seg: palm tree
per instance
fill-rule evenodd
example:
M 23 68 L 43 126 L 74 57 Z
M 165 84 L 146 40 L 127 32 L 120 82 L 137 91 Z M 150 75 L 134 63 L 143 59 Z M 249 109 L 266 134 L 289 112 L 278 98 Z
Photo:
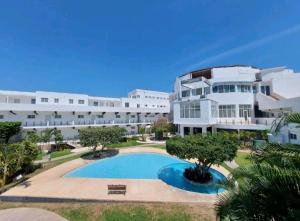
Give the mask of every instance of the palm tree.
M 234 170 L 231 177 L 225 186 L 229 190 L 219 196 L 216 206 L 217 213 L 222 220 L 299 220 L 300 214 L 300 163 L 300 150 L 291 146 L 287 146 L 270 144 L 262 150 L 252 156 L 253 164 L 250 166 Z
M 271 131 L 278 132 L 282 126 L 286 125 L 290 123 L 300 124 L 300 112 L 294 112 L 296 113 L 286 114 L 285 114 L 281 117 L 274 120 L 273 125 L 272 123 Z M 298 125 L 297 127 L 299 127 Z

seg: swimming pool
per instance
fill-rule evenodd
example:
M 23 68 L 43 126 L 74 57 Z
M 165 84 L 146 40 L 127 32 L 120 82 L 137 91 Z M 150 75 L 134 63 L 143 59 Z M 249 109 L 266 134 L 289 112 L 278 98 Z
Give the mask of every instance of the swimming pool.
M 193 166 L 195 165 L 193 164 L 168 155 L 152 153 L 132 153 L 128 154 L 122 154 L 109 158 L 102 159 L 89 164 L 80 168 L 74 170 L 65 175 L 65 177 L 97 178 L 129 179 L 160 179 L 166 183 L 175 187 L 189 191 L 205 193 L 215 193 L 224 191 L 223 189 L 217 188 L 214 184 L 225 179 L 225 176 L 215 170 L 211 169 L 210 171 L 213 175 L 213 181 L 209 184 L 195 184 L 185 179 L 183 172 L 185 168 Z

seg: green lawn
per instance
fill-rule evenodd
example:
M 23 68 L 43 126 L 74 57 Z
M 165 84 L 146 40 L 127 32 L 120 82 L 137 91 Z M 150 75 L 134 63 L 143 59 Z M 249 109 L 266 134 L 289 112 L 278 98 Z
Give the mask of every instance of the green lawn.
M 182 204 L 168 203 L 127 203 L 125 202 L 121 204 L 111 203 L 41 203 L 37 204 L 31 203 L 13 203 L 5 202 L 0 205 L 0 209 L 19 207 L 34 207 L 46 209 L 54 212 L 62 216 L 71 221 L 209 221 L 216 220 L 215 212 L 213 205 Z
M 47 154 L 43 152 L 39 152 L 38 156 L 37 156 L 36 160 L 42 160 L 45 155 Z
M 67 155 L 72 153 L 70 149 L 66 149 L 64 150 L 51 152 L 50 155 L 51 159 Z
M 236 163 L 240 166 L 247 166 L 251 164 L 250 155 L 249 153 L 242 152 L 238 152 L 236 157 L 235 158 Z
M 108 145 L 108 147 L 115 148 L 121 148 L 133 146 L 142 145 L 138 142 L 136 141 L 138 140 L 129 140 L 125 142 L 122 142 L 114 144 Z
M 142 146 L 145 147 L 150 147 L 162 149 L 166 149 L 166 145 L 164 144 L 146 144 Z

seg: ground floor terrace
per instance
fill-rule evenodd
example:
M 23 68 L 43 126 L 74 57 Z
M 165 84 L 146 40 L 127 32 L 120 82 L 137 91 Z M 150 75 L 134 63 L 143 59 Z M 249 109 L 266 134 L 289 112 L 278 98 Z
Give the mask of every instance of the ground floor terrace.
M 178 125 L 178 133 L 182 136 L 192 134 L 199 134 L 214 133 L 221 130 L 235 131 L 238 132 L 242 130 L 250 130 L 255 131 L 270 130 L 272 126 L 273 118 L 271 120 L 271 118 L 266 120 L 265 119 L 251 122 L 252 121 L 235 121 L 231 120 L 225 121 L 217 121 L 216 123 L 208 124 L 204 123 L 204 124 L 193 123 L 181 124 Z
M 217 198 L 217 194 L 206 194 L 187 191 L 171 186 L 158 179 L 122 179 L 86 178 L 64 177 L 67 173 L 85 165 L 92 161 L 80 158 L 65 163 L 39 174 L 33 177 L 21 184 L 5 192 L 1 196 L 1 200 L 16 201 L 53 202 L 62 202 L 66 201 L 73 202 L 79 201 L 88 202 L 157 202 L 164 203 L 168 202 L 179 203 L 206 203 L 213 204 Z M 167 154 L 165 150 L 161 149 L 146 147 L 136 147 L 132 148 L 119 149 L 119 154 L 134 153 L 139 153 L 143 152 L 152 153 Z M 113 194 L 108 194 L 107 185 L 120 184 L 127 186 L 127 191 L 125 195 Z M 213 167 L 226 176 L 230 173 L 222 167 Z

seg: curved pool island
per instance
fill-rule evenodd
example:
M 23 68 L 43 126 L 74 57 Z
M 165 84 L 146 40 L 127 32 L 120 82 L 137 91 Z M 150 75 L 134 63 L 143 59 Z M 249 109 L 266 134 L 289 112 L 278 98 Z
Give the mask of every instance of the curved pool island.
M 52 201 L 98 201 L 102 202 L 113 201 L 152 202 L 177 202 L 214 204 L 216 199 L 217 194 L 225 190 L 217 188 L 214 184 L 224 179 L 230 173 L 222 167 L 213 166 L 210 172 L 213 174 L 214 179 L 213 183 L 202 184 L 194 183 L 186 179 L 183 175 L 184 168 L 194 166 L 194 163 L 181 160 L 167 154 L 165 150 L 155 148 L 141 147 L 119 149 L 119 154 L 113 157 L 94 161 L 85 160 L 81 158 L 67 162 L 39 174 L 26 181 L 26 185 L 22 184 L 10 189 L 1 195 L 2 200 L 27 201 L 39 201 L 43 202 Z M 120 185 L 118 184 L 126 185 L 127 190 L 125 195 L 119 194 L 108 194 L 108 185 Z

